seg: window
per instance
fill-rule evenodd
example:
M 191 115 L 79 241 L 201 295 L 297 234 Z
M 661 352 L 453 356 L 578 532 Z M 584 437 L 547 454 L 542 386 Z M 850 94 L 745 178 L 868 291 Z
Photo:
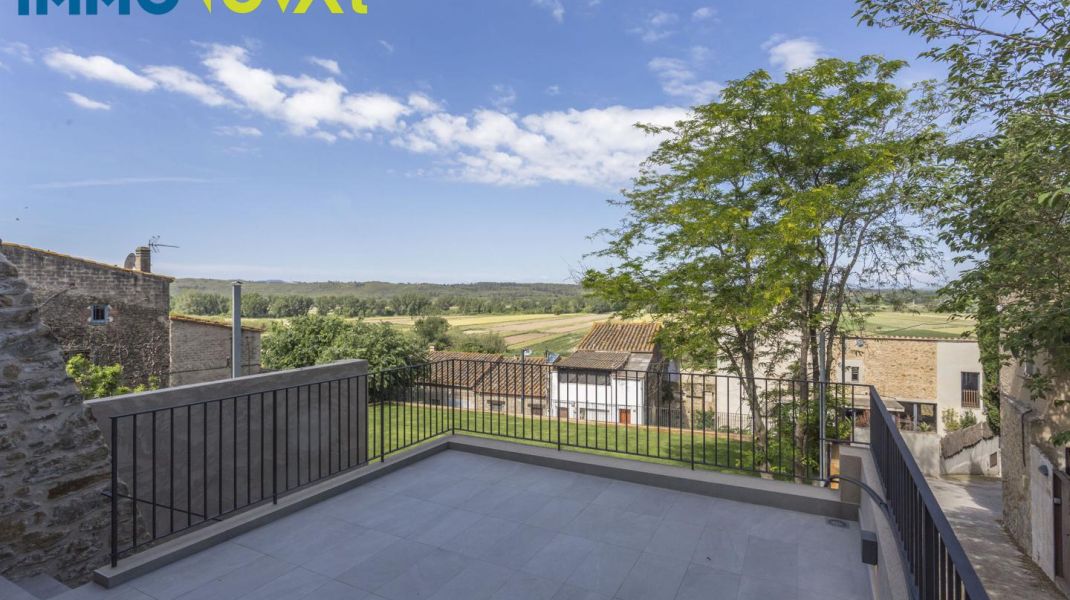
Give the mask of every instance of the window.
M 540 406 L 532 406 L 530 409 L 530 413 L 532 417 L 541 417 L 543 414 L 543 408 Z
M 110 313 L 110 309 L 108 305 L 92 305 L 90 308 L 90 316 L 89 323 L 94 324 L 105 324 L 109 322 Z
M 860 374 L 860 366 L 848 366 L 847 371 L 848 381 L 853 383 L 857 383 L 861 381 Z
M 980 397 L 979 393 L 980 385 L 980 374 L 976 372 L 961 372 L 961 406 L 964 408 L 980 408 Z
M 498 400 L 489 401 L 490 410 L 493 412 L 502 412 L 505 406 L 505 402 Z
M 608 386 L 610 382 L 609 375 L 607 372 L 585 370 L 562 370 L 560 375 L 562 383 L 571 384 L 595 385 L 604 386 Z

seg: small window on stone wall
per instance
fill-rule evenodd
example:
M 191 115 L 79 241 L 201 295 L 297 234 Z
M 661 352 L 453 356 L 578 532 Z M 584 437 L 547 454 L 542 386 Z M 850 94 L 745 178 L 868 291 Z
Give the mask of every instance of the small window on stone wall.
M 107 305 L 93 305 L 90 307 L 91 315 L 90 313 L 89 323 L 94 324 L 107 324 L 110 320 L 110 307 Z

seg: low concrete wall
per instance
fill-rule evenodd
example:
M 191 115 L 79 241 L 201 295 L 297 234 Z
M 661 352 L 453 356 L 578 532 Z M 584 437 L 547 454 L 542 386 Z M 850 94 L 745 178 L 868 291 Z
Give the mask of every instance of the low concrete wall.
M 927 476 L 939 476 L 942 472 L 942 463 L 940 439 L 936 433 L 926 433 L 901 431 L 902 436 L 923 474 Z
M 112 446 L 113 416 L 117 435 L 112 449 L 125 495 L 139 499 L 136 503 L 128 498 L 119 501 L 124 513 L 136 504 L 140 518 L 122 537 L 126 547 L 135 534 L 140 542 L 147 541 L 151 532 L 160 537 L 263 500 L 367 460 L 367 361 L 353 360 L 317 366 L 101 399 L 85 403 Z
M 858 524 L 863 531 L 873 531 L 878 537 L 878 564 L 870 567 L 870 585 L 875 600 L 897 600 L 911 597 L 910 586 L 900 554 L 898 537 L 893 524 L 870 496 L 851 483 L 845 482 L 840 485 L 842 502 L 858 504 Z M 886 494 L 869 450 L 844 446 L 840 450 L 841 474 L 864 482 L 886 499 Z

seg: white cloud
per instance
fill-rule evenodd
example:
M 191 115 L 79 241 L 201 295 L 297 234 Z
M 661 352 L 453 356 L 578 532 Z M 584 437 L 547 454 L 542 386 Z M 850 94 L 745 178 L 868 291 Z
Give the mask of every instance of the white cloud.
M 558 96 L 561 92 L 560 86 L 555 84 L 549 86 L 545 89 L 545 93 L 550 96 Z
M 255 127 L 247 126 L 220 126 L 215 129 L 215 131 L 218 135 L 242 137 L 260 137 L 263 135 L 261 130 Z
M 717 16 L 717 12 L 715 8 L 706 6 L 708 7 L 701 7 L 695 10 L 692 14 L 692 20 L 697 21 L 705 21 L 713 19 Z
M 652 43 L 668 37 L 676 33 L 672 28 L 679 20 L 679 16 L 674 13 L 663 11 L 656 11 L 650 14 L 644 24 L 631 30 L 632 33 L 638 35 L 643 42 Z
M 534 5 L 549 11 L 553 18 L 558 22 L 563 22 L 565 13 L 565 10 L 561 0 L 532 0 L 533 4 Z
M 492 86 L 492 92 L 491 103 L 501 110 L 505 110 L 512 106 L 517 101 L 517 95 L 514 89 L 510 86 L 503 84 L 496 84 Z
M 664 92 L 674 97 L 683 98 L 694 104 L 704 104 L 709 102 L 719 94 L 723 86 L 714 81 L 699 80 L 692 68 L 682 60 L 670 58 L 655 58 L 648 63 L 648 67 L 658 78 Z
M 385 40 L 378 40 L 379 45 L 383 47 L 388 54 L 393 54 L 395 51 L 395 46 Z
M 340 76 L 342 72 L 338 62 L 334 60 L 315 57 L 309 57 L 308 60 L 310 63 L 314 64 L 335 75 Z
M 807 68 L 815 64 L 818 59 L 822 57 L 821 46 L 815 41 L 806 37 L 788 38 L 781 35 L 775 35 L 765 42 L 761 47 L 768 52 L 770 63 L 776 67 L 788 71 Z
M 192 95 L 213 106 L 235 108 L 282 124 L 290 133 L 334 143 L 376 137 L 413 152 L 434 157 L 434 173 L 464 180 L 501 185 L 528 185 L 551 182 L 607 187 L 626 182 L 660 141 L 633 126 L 638 122 L 667 126 L 689 114 L 687 108 L 675 106 L 640 109 L 618 106 L 519 115 L 511 109 L 517 93 L 507 85 L 495 86 L 498 109 L 481 109 L 469 114 L 455 114 L 424 93 L 415 92 L 403 97 L 373 90 L 351 90 L 335 80 L 302 73 L 284 74 L 255 64 L 250 50 L 240 46 L 208 45 L 201 56 L 204 74 L 195 74 L 177 67 L 149 67 L 144 78 L 129 68 L 102 57 L 83 58 L 65 52 L 50 55 L 53 68 L 105 81 L 130 89 L 154 89 Z M 171 182 L 191 183 L 201 181 L 187 178 L 148 178 L 45 184 L 50 188 Z M 698 81 L 685 66 L 673 75 L 680 92 L 695 97 L 712 90 L 710 82 Z M 262 129 L 246 125 L 217 128 L 219 135 L 256 137 Z M 213 93 L 226 103 L 215 102 Z
M 156 86 L 155 82 L 108 58 L 101 56 L 84 57 L 62 51 L 52 50 L 45 57 L 45 62 L 50 68 L 73 77 L 81 77 L 92 80 L 103 81 L 138 91 L 145 92 L 153 90 Z
M 94 100 L 80 94 L 68 91 L 67 96 L 73 104 L 81 108 L 89 110 L 102 110 L 104 111 L 111 110 L 111 105 L 106 103 Z
M 20 42 L 9 42 L 0 47 L 0 52 L 18 59 L 22 62 L 29 64 L 35 63 L 31 52 L 30 48 L 27 44 Z
M 144 69 L 146 75 L 166 90 L 190 96 L 207 105 L 215 107 L 229 104 L 229 102 L 218 90 L 204 82 L 201 78 L 179 67 L 167 66 L 151 66 Z
M 634 127 L 637 122 L 668 125 L 687 116 L 687 109 L 675 107 L 640 109 L 616 106 L 602 109 L 556 111 L 520 117 L 491 110 L 480 110 L 470 117 L 443 113 L 432 115 L 417 123 L 395 143 L 416 152 L 436 152 L 446 157 L 448 175 L 464 180 L 501 185 L 530 185 L 542 182 L 554 182 L 606 187 L 624 182 L 636 174 L 637 167 L 656 146 L 659 140 Z

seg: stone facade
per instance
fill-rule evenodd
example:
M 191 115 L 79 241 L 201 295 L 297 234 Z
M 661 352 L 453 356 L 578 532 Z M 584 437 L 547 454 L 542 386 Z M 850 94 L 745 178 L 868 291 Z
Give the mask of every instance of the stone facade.
M 1043 396 L 1033 395 L 1028 386 L 1032 370 L 1021 364 L 1012 362 L 1002 368 L 1000 376 L 1001 404 L 1000 448 L 1002 464 L 1003 518 L 1005 527 L 1017 544 L 1051 577 L 1066 589 L 1067 583 L 1054 575 L 1054 533 L 1051 508 L 1054 503 L 1052 493 L 1055 471 L 1067 472 L 1066 447 L 1056 447 L 1049 442 L 1053 435 L 1070 429 L 1070 376 L 1054 376 L 1052 388 Z M 1046 372 L 1045 364 L 1038 364 L 1037 372 Z
M 232 330 L 229 325 L 208 320 L 175 315 L 170 318 L 170 385 L 175 386 L 219 380 L 231 377 Z M 263 330 L 253 327 L 242 326 L 242 375 L 256 374 L 260 372 L 261 336 Z
M 943 412 L 952 408 L 959 416 L 966 411 L 972 411 L 979 422 L 985 419 L 982 408 L 963 407 L 962 372 L 978 373 L 978 388 L 981 382 L 980 355 L 976 340 L 905 337 L 856 336 L 846 338 L 845 371 L 842 376 L 844 382 L 873 385 L 884 399 L 926 405 L 935 405 L 935 433 L 946 434 L 942 420 Z M 841 349 L 836 346 L 833 357 L 834 370 L 829 376 L 832 381 L 840 381 Z M 859 400 L 868 405 L 868 395 L 864 394 Z M 851 377 L 856 369 L 858 374 L 857 382 Z
M 14 265 L 0 253 L 0 460 L 3 466 L 0 476 L 0 574 L 12 580 L 45 573 L 71 585 L 84 580 L 92 569 L 106 563 L 109 518 L 108 503 L 100 494 L 110 475 L 108 450 L 97 427 L 84 416 L 81 396 L 65 373 L 64 358 L 56 338 L 40 318 L 37 302 Z
M 123 364 L 125 384 L 139 384 L 154 379 L 161 385 L 167 385 L 169 366 L 169 298 L 171 278 L 138 270 L 150 268 L 147 249 L 141 249 L 127 262 L 132 268 L 120 267 L 5 242 L 0 249 L 14 265 L 33 291 L 43 321 L 60 341 L 65 360 L 80 353 L 100 365 Z M 94 306 L 101 314 L 94 315 Z

